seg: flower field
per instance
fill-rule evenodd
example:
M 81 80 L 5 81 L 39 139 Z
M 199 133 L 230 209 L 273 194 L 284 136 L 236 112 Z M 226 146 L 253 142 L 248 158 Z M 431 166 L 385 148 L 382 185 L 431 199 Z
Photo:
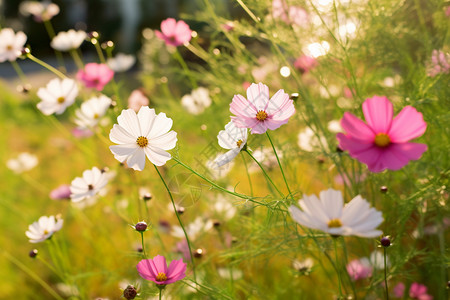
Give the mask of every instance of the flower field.
M 3 229 L 0 239 L 0 291 L 3 299 L 448 299 L 450 286 L 449 238 L 450 114 L 450 3 L 440 0 L 272 0 L 197 0 L 190 3 L 196 10 L 162 20 L 158 28 L 144 28 L 139 32 L 140 48 L 137 53 L 121 53 L 121 46 L 93 28 L 60 28 L 53 22 L 62 13 L 57 2 L 21 1 L 19 21 L 28 18 L 49 35 L 38 44 L 22 25 L 0 18 L 0 144 L 0 218 Z M 23 68 L 31 65 L 39 70 L 37 75 Z M 2 75 L 4 70 L 16 72 L 13 78 Z

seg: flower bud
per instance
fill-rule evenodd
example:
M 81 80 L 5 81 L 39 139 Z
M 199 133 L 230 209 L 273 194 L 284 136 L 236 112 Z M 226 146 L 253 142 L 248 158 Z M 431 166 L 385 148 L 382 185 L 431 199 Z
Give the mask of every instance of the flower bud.
M 380 242 L 383 247 L 389 247 L 391 244 L 390 238 L 389 236 L 385 236 L 381 238 Z
M 147 227 L 148 227 L 146 223 L 144 222 L 138 222 L 134 227 L 136 231 L 141 232 L 142 232 L 146 231 Z
M 123 292 L 123 297 L 128 300 L 135 299 L 135 298 L 137 295 L 137 291 L 135 287 L 131 285 L 128 285 Z
M 34 258 L 37 256 L 38 252 L 38 250 L 36 249 L 34 249 L 29 252 L 29 257 Z
M 380 190 L 382 193 L 386 193 L 388 190 L 387 186 L 382 186 L 381 185 Z

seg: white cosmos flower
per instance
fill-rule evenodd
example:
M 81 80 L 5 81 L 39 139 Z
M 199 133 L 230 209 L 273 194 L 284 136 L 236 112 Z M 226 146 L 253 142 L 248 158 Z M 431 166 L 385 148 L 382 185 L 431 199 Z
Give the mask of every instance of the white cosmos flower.
M 305 151 L 311 152 L 320 148 L 320 144 L 322 143 L 324 147 L 327 147 L 328 145 L 326 140 L 325 137 L 321 136 L 319 141 L 314 131 L 310 128 L 308 127 L 301 131 L 298 135 L 298 144 L 301 149 Z
M 118 124 L 114 124 L 109 136 L 112 142 L 119 144 L 110 146 L 110 150 L 118 161 L 127 163 L 128 167 L 141 171 L 145 168 L 145 156 L 155 165 L 161 166 L 171 159 L 171 155 L 166 151 L 175 148 L 177 140 L 177 133 L 171 129 L 173 123 L 172 119 L 168 118 L 165 113 L 160 113 L 156 115 L 155 110 L 151 109 L 147 106 L 142 106 L 137 114 L 133 109 L 123 110 L 119 117 L 117 118 Z
M 197 217 L 194 221 L 186 226 L 185 224 L 185 229 L 187 234 L 190 239 L 194 239 L 198 237 L 200 233 L 206 232 L 206 231 L 210 230 L 213 226 L 213 222 L 210 220 L 205 220 L 201 217 Z M 182 228 L 179 226 L 173 226 L 172 229 L 172 233 L 171 231 L 172 236 L 180 238 L 185 238 L 184 232 Z
M 135 56 L 122 53 L 118 53 L 114 58 L 108 58 L 107 63 L 110 68 L 115 72 L 123 72 L 127 71 L 135 64 L 136 60 Z
M 19 154 L 17 158 L 13 159 L 9 159 L 6 163 L 7 167 L 11 170 L 17 174 L 19 174 L 32 169 L 33 168 L 38 164 L 38 159 L 35 155 L 25 152 Z
M 58 217 L 52 216 L 46 217 L 48 216 L 40 216 L 39 220 L 30 225 L 28 229 L 25 234 L 29 238 L 31 243 L 38 243 L 50 238 L 53 234 L 61 229 L 63 224 L 63 220 Z
M 58 78 L 54 78 L 48 83 L 45 88 L 41 88 L 37 91 L 37 95 L 42 101 L 37 104 L 37 108 L 45 115 L 50 115 L 54 113 L 58 114 L 62 114 L 68 106 L 73 104 L 78 94 L 78 87 L 75 81 L 67 78 L 62 80 Z
M 87 101 L 83 103 L 80 108 L 75 112 L 76 116 L 75 122 L 79 127 L 83 129 L 95 127 L 98 123 L 100 119 L 105 115 L 112 102 L 110 98 L 104 95 L 100 95 L 99 97 L 93 97 Z
M 221 130 L 217 136 L 219 144 L 222 148 L 230 150 L 224 154 L 217 157 L 215 161 L 218 167 L 222 166 L 228 163 L 236 157 L 246 144 L 248 135 L 248 128 L 237 128 L 231 120 L 225 127 L 225 130 Z
M 25 1 L 20 4 L 19 9 L 20 13 L 26 16 L 33 15 L 36 21 L 47 21 L 51 19 L 61 11 L 58 5 L 49 1 L 37 2 L 39 1 Z
M 61 51 L 68 51 L 70 50 L 79 48 L 80 46 L 86 38 L 87 36 L 86 32 L 79 30 L 78 32 L 72 29 L 66 32 L 60 32 L 52 39 L 51 43 L 51 47 L 56 50 Z
M 235 206 L 228 201 L 223 195 L 219 195 L 216 199 L 215 203 L 213 204 L 213 208 L 216 213 L 222 218 L 227 221 L 234 217 L 234 214 L 235 216 L 237 210 Z
M 382 223 L 383 219 L 382 214 L 374 208 L 371 208 L 369 203 L 359 195 L 352 199 L 349 203 L 344 206 L 342 194 L 340 191 L 329 189 L 320 193 L 320 201 L 315 195 L 305 196 L 298 202 L 302 210 L 293 205 L 289 208 L 292 218 L 298 223 L 309 228 L 321 230 L 332 235 L 353 235 L 361 237 L 371 238 L 381 235 L 383 232 L 375 228 Z
M 81 201 L 85 199 L 89 200 L 93 197 L 96 197 L 102 190 L 108 182 L 108 174 L 95 167 L 90 170 L 85 170 L 82 175 L 82 177 L 76 177 L 71 183 L 70 189 L 71 193 L 71 202 L 77 202 Z
M 208 89 L 207 89 L 203 87 L 198 87 L 200 88 L 195 89 L 189 94 L 182 97 L 181 102 L 182 106 L 190 113 L 196 115 L 197 115 L 203 112 L 206 108 L 210 106 L 212 101 L 211 100 Z
M 0 31 L 0 63 L 7 61 L 15 61 L 20 55 L 28 37 L 21 31 L 16 33 L 10 28 L 5 28 Z

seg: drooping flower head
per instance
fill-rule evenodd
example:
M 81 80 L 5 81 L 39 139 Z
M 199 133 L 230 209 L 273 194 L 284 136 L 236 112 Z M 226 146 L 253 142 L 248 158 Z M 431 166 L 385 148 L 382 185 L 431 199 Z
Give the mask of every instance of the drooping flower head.
M 56 50 L 61 51 L 68 51 L 74 49 L 78 49 L 86 38 L 87 36 L 86 32 L 85 32 L 81 30 L 76 31 L 72 29 L 68 30 L 70 31 L 64 32 L 60 32 L 52 39 L 51 43 L 51 47 Z
M 309 228 L 321 230 L 334 236 L 339 235 L 347 236 L 352 235 L 369 238 L 375 237 L 382 234 L 381 230 L 376 230 L 383 220 L 382 214 L 374 208 L 371 208 L 369 203 L 359 195 L 352 199 L 348 204 L 344 206 L 342 194 L 340 191 L 329 189 L 320 193 L 320 200 L 314 195 L 309 196 L 305 195 L 299 202 L 301 209 L 293 205 L 289 208 L 292 218 L 298 223 Z
M 185 22 L 181 20 L 177 22 L 174 18 L 169 18 L 161 22 L 161 31 L 156 30 L 155 32 L 156 36 L 164 41 L 168 45 L 175 46 L 179 46 L 184 44 L 190 41 L 192 32 L 189 27 Z
M 79 202 L 83 200 L 92 198 L 97 196 L 102 190 L 108 182 L 108 178 L 107 174 L 96 167 L 91 168 L 93 169 L 83 171 L 82 177 L 76 177 L 71 183 L 70 189 L 71 193 L 71 202 Z
M 418 160 L 427 149 L 426 144 L 412 143 L 408 141 L 421 136 L 425 132 L 427 124 L 424 122 L 422 114 L 413 107 L 409 106 L 404 107 L 400 113 L 393 119 L 393 104 L 385 97 L 375 96 L 367 99 L 363 104 L 363 112 L 367 123 L 365 123 L 349 112 L 345 112 L 341 124 L 346 133 L 338 133 L 337 138 L 341 149 L 349 151 L 350 156 L 357 159 L 368 166 L 369 170 L 373 172 L 380 172 L 386 169 L 394 170 L 398 170 L 407 164 L 411 160 Z
M 37 96 L 42 100 L 37 104 L 37 108 L 45 115 L 57 114 L 61 114 L 65 111 L 67 107 L 73 104 L 78 94 L 78 87 L 75 81 L 67 78 L 63 79 L 55 78 L 48 83 L 45 88 L 40 88 L 37 92 Z
M 230 106 L 230 111 L 234 114 L 231 118 L 236 127 L 243 128 L 250 128 L 252 134 L 260 134 L 264 133 L 269 129 L 274 130 L 287 123 L 289 119 L 295 112 L 295 108 L 292 100 L 289 99 L 289 95 L 287 94 L 281 89 L 269 99 L 269 88 L 264 84 L 261 83 L 257 84 L 252 84 L 247 90 L 247 100 L 241 95 L 235 95 Z
M 29 225 L 28 231 L 26 231 L 26 236 L 30 239 L 30 243 L 38 243 L 50 238 L 53 234 L 61 229 L 63 224 L 63 220 L 61 218 L 53 216 L 41 216 L 38 221 L 34 222 L 33 224 Z
M 58 5 L 49 1 L 37 2 L 39 1 L 25 1 L 20 4 L 19 9 L 20 13 L 26 16 L 32 15 L 35 21 L 39 22 L 48 21 L 52 19 L 56 15 L 61 11 Z
M 240 128 L 236 127 L 234 123 L 231 121 L 225 126 L 225 130 L 221 130 L 217 136 L 219 145 L 223 148 L 230 150 L 224 154 L 217 157 L 215 161 L 219 167 L 224 165 L 234 159 L 244 147 L 247 142 L 248 132 L 247 128 Z
M 84 82 L 85 86 L 89 88 L 92 87 L 98 90 L 98 91 L 102 91 L 105 85 L 112 79 L 114 75 L 114 71 L 113 71 L 105 64 L 89 63 L 83 68 L 85 69 L 80 69 L 77 73 L 76 78 Z
M 186 263 L 183 263 L 182 259 L 177 260 L 173 260 L 168 267 L 164 256 L 158 255 L 152 259 L 146 259 L 142 260 L 138 263 L 137 268 L 139 275 L 143 278 L 154 282 L 158 285 L 166 285 L 177 281 L 185 278 L 186 267 Z
M 105 115 L 112 102 L 110 98 L 104 95 L 100 95 L 99 97 L 93 97 L 86 101 L 82 103 L 81 107 L 75 112 L 76 116 L 75 122 L 80 128 L 85 129 L 91 128 L 96 126 L 101 118 Z
M 23 49 L 27 39 L 27 36 L 21 31 L 16 33 L 10 28 L 5 28 L 0 31 L 0 62 L 11 61 L 15 61 L 22 53 L 22 49 Z
M 154 109 L 151 109 L 147 106 L 142 106 L 137 114 L 131 109 L 123 110 L 119 117 L 117 118 L 118 124 L 114 124 L 109 136 L 111 141 L 119 145 L 110 146 L 110 150 L 118 161 L 127 163 L 128 167 L 141 171 L 145 168 L 145 156 L 155 165 L 161 166 L 171 159 L 171 155 L 165 151 L 173 149 L 176 145 L 177 139 L 177 133 L 170 129 L 173 123 L 172 119 L 168 118 L 165 113 L 156 114 Z

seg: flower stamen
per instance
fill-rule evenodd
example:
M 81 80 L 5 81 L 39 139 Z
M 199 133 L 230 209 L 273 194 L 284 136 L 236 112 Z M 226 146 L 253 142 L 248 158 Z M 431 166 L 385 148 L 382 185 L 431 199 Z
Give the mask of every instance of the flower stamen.
M 161 282 L 166 281 L 167 279 L 167 277 L 165 273 L 160 272 L 156 277 L 156 281 Z
M 331 219 L 328 223 L 328 228 L 337 228 L 342 227 L 342 221 L 341 223 L 340 219 Z
M 244 142 L 242 140 L 238 140 L 236 143 L 239 148 L 242 144 Z
M 136 141 L 136 142 L 139 146 L 139 147 L 143 148 L 147 146 L 148 144 L 148 139 L 146 137 L 140 136 L 139 136 Z
M 257 120 L 262 121 L 263 121 L 268 117 L 267 113 L 263 110 L 261 110 L 257 112 L 256 116 Z
M 57 98 L 57 102 L 61 104 L 64 103 L 65 99 L 65 97 L 61 97 L 63 96 Z
M 382 148 L 386 147 L 391 143 L 390 139 L 388 135 L 384 133 L 378 133 L 375 137 L 374 143 L 379 147 L 383 147 Z

